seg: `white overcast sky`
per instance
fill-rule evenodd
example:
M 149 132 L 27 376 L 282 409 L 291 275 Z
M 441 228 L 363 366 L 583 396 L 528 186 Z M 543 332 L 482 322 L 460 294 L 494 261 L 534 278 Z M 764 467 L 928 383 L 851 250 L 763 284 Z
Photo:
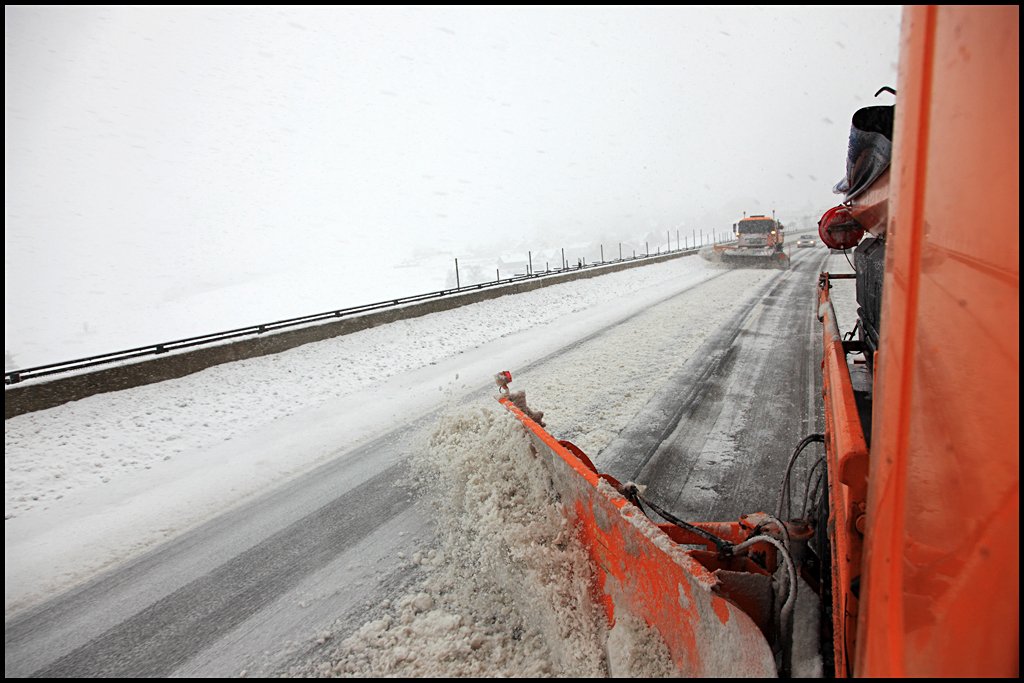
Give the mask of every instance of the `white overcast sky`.
M 47 335 L 74 336 L 63 324 L 86 330 L 129 308 L 158 310 L 161 301 L 197 281 L 228 284 L 330 258 L 340 266 L 385 247 L 392 251 L 391 262 L 421 246 L 440 245 L 454 253 L 511 251 L 527 243 L 610 242 L 677 229 L 726 230 L 744 212 L 771 212 L 798 223 L 836 203 L 829 189 L 842 176 L 850 115 L 883 85 L 896 86 L 899 7 L 306 7 L 55 7 L 5 6 L 5 347 L 15 356 Z M 204 331 L 222 330 L 217 311 L 204 310 Z M 307 292 L 297 292 L 294 316 L 316 311 L 301 303 Z

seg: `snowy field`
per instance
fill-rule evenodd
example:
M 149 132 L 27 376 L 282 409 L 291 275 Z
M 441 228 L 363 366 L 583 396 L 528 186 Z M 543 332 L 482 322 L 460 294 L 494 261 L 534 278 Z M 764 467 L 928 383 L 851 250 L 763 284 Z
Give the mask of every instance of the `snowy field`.
M 419 451 L 413 471 L 424 481 L 447 479 L 476 485 L 478 494 L 432 510 L 451 533 L 398 559 L 424 575 L 417 590 L 379 609 L 377 616 L 339 644 L 326 629 L 322 656 L 284 672 L 293 675 L 502 675 L 553 674 L 604 675 L 613 671 L 581 668 L 549 646 L 552 629 L 587 634 L 588 605 L 567 611 L 584 622 L 565 622 L 567 615 L 556 609 L 553 623 L 523 624 L 515 639 L 506 628 L 483 628 L 496 620 L 495 604 L 511 622 L 531 611 L 523 596 L 535 594 L 537 575 L 557 573 L 574 562 L 571 547 L 560 556 L 532 557 L 540 536 L 558 538 L 557 520 L 523 520 L 520 506 L 487 508 L 492 532 L 467 536 L 466 520 L 483 519 L 479 502 L 497 500 L 494 488 L 509 484 L 493 478 L 481 481 L 476 459 L 481 450 L 501 455 L 516 442 L 486 389 L 495 370 L 511 368 L 517 385 L 558 425 L 559 433 L 595 455 L 644 403 L 660 373 L 684 361 L 728 315 L 737 287 L 750 287 L 769 277 L 772 271 L 722 272 L 693 257 L 486 302 L 309 345 L 276 355 L 217 367 L 177 380 L 95 397 L 5 421 L 5 604 L 8 618 L 40 600 L 153 547 L 330 459 L 341 447 L 352 448 L 440 406 L 447 406 L 445 421 Z M 465 572 L 494 555 L 494 541 L 536 562 L 501 564 L 519 568 L 517 576 L 493 578 L 487 606 L 450 588 L 465 583 Z M 658 649 L 641 628 L 626 623 L 613 641 L 620 643 L 618 671 L 657 676 L 658 658 L 634 659 L 637 652 Z M 517 371 L 608 324 L 631 315 L 638 324 L 618 329 L 596 349 L 564 353 L 552 369 Z M 696 285 L 698 295 L 670 305 L 659 320 L 644 309 Z M 580 594 L 577 584 L 552 585 L 549 601 Z M 687 316 L 686 334 L 664 329 L 664 320 Z M 451 653 L 457 651 L 466 669 L 451 669 Z M 528 480 L 522 494 L 541 498 L 551 492 L 531 491 Z M 846 259 L 832 255 L 829 266 L 839 271 Z
M 8 286 L 5 323 L 5 372 L 297 317 L 455 288 L 456 282 L 455 259 L 459 260 L 459 284 L 467 286 L 525 273 L 531 250 L 535 271 L 557 267 L 562 252 L 527 244 L 511 255 L 492 245 L 473 251 L 443 244 L 412 249 L 385 248 L 378 244 L 355 245 L 340 243 L 320 245 L 310 253 L 281 253 L 271 268 L 254 266 L 241 272 L 195 277 L 180 285 L 181 274 L 162 278 L 167 284 L 145 293 L 110 280 L 114 276 L 146 282 L 157 279 L 132 262 L 107 269 L 107 279 L 97 269 L 82 281 L 96 281 L 89 289 L 69 288 L 59 309 L 39 303 L 12 283 Z M 566 250 L 567 261 L 575 265 L 579 257 L 592 264 L 599 257 L 601 245 L 576 243 Z M 610 243 L 604 247 L 612 259 Z M 246 247 L 240 244 L 238 258 Z
M 464 283 L 508 273 L 509 258 L 533 250 L 535 266 L 561 259 L 595 261 L 602 243 L 607 257 L 665 247 L 669 241 L 724 231 L 744 213 L 779 211 L 785 222 L 808 225 L 832 199 L 830 187 L 842 172 L 850 115 L 896 76 L 900 7 L 866 7 L 854 14 L 839 7 L 546 7 L 448 7 L 82 6 L 13 5 L 5 7 L 5 369 L 12 370 L 448 287 L 458 257 Z M 775 156 L 801 172 L 765 173 L 763 159 Z M 750 116 L 750 100 L 773 99 L 772 116 Z M 857 42 L 808 38 L 840 33 L 859 36 Z M 761 45 L 765 26 L 778 38 L 769 46 Z M 797 161 L 790 141 L 798 139 L 806 153 Z

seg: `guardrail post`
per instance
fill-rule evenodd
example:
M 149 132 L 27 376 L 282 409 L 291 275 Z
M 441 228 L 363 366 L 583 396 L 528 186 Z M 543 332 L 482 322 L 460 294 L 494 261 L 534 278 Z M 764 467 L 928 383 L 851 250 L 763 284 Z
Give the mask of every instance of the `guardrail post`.
M 460 289 L 460 283 L 458 263 L 458 260 L 459 259 L 455 258 L 455 262 L 456 284 L 456 290 Z

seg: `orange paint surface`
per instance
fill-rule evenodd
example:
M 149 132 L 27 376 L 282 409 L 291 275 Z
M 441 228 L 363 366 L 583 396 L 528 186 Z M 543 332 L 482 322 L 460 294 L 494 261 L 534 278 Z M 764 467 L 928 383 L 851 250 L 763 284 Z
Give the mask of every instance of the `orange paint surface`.
M 864 561 L 854 673 L 859 676 L 1019 676 L 1019 7 L 912 6 L 904 11 L 894 142 L 880 348 L 876 363 L 872 443 Z

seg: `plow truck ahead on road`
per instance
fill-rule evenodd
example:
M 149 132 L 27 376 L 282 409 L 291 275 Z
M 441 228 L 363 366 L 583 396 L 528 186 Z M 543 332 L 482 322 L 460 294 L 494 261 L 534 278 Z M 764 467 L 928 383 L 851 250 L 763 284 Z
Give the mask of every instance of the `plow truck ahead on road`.
M 730 267 L 769 268 L 788 269 L 791 261 L 784 250 L 784 225 L 773 217 L 754 215 L 742 219 L 733 226 L 735 242 L 716 245 L 704 254 L 710 260 Z

